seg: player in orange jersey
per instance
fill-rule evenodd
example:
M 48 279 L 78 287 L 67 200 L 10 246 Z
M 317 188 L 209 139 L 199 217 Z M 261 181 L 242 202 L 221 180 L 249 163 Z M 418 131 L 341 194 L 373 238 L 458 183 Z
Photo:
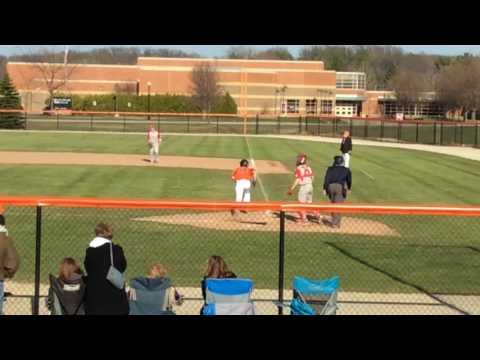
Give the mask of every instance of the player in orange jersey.
M 232 176 L 232 180 L 235 181 L 235 195 L 236 193 L 235 202 L 251 202 L 251 189 L 252 185 L 255 186 L 256 182 L 256 173 L 255 169 L 249 167 L 249 161 L 243 158 L 240 162 L 240 166 L 233 171 Z M 235 214 L 235 210 L 231 210 L 233 216 Z

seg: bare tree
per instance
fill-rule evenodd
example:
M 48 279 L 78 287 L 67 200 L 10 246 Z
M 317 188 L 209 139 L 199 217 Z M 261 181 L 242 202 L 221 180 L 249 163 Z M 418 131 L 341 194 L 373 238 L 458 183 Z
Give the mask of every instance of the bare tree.
M 436 85 L 436 89 L 438 100 L 446 106 L 449 111 L 459 111 L 465 119 L 467 113 L 472 113 L 472 118 L 476 118 L 476 113 L 480 107 L 480 59 L 475 57 L 465 57 L 459 59 L 453 63 L 443 68 L 438 77 Z
M 37 72 L 32 76 L 39 76 L 42 83 L 45 87 L 49 95 L 50 103 L 50 108 L 52 107 L 53 97 L 58 91 L 65 88 L 68 81 L 76 69 L 76 65 L 68 64 L 67 54 L 66 54 L 55 49 L 49 49 L 45 48 L 30 54 L 33 62 L 34 60 L 33 67 Z
M 257 52 L 254 48 L 245 46 L 233 46 L 228 49 L 226 54 L 226 58 L 231 59 L 252 59 L 256 57 L 257 53 Z
M 191 74 L 192 90 L 193 96 L 196 101 L 202 110 L 203 111 L 209 113 L 213 109 L 219 98 L 222 94 L 222 90 L 218 84 L 218 75 L 214 66 L 208 62 L 204 62 L 194 67 Z

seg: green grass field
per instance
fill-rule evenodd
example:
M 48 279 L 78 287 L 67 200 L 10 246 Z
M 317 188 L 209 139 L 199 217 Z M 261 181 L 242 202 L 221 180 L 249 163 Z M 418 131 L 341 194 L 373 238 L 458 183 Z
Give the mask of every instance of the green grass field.
M 315 277 L 341 275 L 343 291 L 416 292 L 418 287 L 437 293 L 480 294 L 480 257 L 479 220 L 472 218 L 362 216 L 387 224 L 399 233 L 400 237 L 314 233 L 287 233 L 286 280 L 289 286 L 295 273 Z M 58 262 L 66 255 L 82 259 L 86 246 L 91 239 L 94 225 L 101 220 L 113 223 L 116 231 L 115 239 L 124 247 L 129 261 L 128 277 L 143 273 L 152 261 L 164 262 L 171 269 L 171 274 L 179 286 L 198 286 L 206 259 L 213 254 L 223 255 L 238 275 L 252 277 L 258 288 L 276 288 L 278 281 L 278 233 L 243 231 L 210 230 L 196 227 L 132 221 L 136 217 L 166 214 L 166 211 L 86 209 L 61 209 L 45 208 L 44 213 L 42 279 L 46 282 L 48 272 L 56 272 Z M 233 200 L 233 189 L 229 171 L 186 169 L 104 166 L 60 166 L 0 165 L 0 195 L 41 195 L 115 198 Z M 433 153 L 354 145 L 354 154 L 352 158 L 353 188 L 349 203 L 479 205 L 478 181 L 480 170 L 477 162 Z M 146 154 L 144 135 L 19 133 L 0 133 L 0 151 L 45 151 Z M 317 175 L 315 202 L 326 202 L 320 191 L 324 172 L 338 150 L 338 145 L 279 139 L 248 138 L 248 143 L 255 160 L 279 160 L 293 171 L 296 154 L 304 152 L 309 155 L 311 165 Z M 240 137 L 166 136 L 160 154 L 210 157 L 249 158 L 247 141 Z M 18 244 L 24 260 L 17 279 L 32 281 L 33 271 L 35 223 L 34 209 L 10 208 L 8 212 L 9 229 Z M 294 201 L 284 194 L 293 180 L 293 175 L 261 175 L 268 200 Z M 253 199 L 260 201 L 266 200 L 257 186 Z

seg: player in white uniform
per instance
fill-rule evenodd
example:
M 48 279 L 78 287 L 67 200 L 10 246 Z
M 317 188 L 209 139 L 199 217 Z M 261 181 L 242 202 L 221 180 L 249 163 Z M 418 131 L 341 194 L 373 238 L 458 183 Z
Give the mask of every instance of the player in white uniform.
M 307 165 L 307 157 L 304 153 L 298 156 L 296 165 L 297 165 L 295 173 L 295 180 L 293 184 L 288 191 L 287 195 L 291 195 L 296 187 L 299 186 L 298 199 L 299 203 L 311 204 L 313 200 L 313 185 L 314 175 L 313 171 L 310 166 Z M 308 224 L 307 216 L 306 212 L 300 212 L 300 222 L 304 224 Z M 314 213 L 318 218 L 319 214 Z
M 155 129 L 154 125 L 151 125 L 149 131 L 147 135 L 147 140 L 150 150 L 150 162 L 153 163 L 158 163 L 159 151 L 159 147 L 162 140 L 160 136 L 160 133 Z

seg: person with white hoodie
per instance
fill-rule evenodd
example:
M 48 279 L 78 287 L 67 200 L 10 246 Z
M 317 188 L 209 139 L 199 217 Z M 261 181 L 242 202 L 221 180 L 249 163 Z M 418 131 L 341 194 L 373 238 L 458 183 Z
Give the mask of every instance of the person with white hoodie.
M 107 274 L 111 265 L 110 250 L 110 246 L 112 246 L 113 252 L 113 264 L 116 269 L 122 273 L 124 273 L 127 267 L 127 262 L 122 247 L 112 243 L 113 233 L 112 227 L 108 224 L 100 223 L 95 228 L 95 238 L 91 241 L 86 253 L 84 264 L 86 273 L 85 310 L 86 315 L 129 315 L 129 305 L 127 295 L 125 288 L 119 289 L 112 284 L 107 278 Z

